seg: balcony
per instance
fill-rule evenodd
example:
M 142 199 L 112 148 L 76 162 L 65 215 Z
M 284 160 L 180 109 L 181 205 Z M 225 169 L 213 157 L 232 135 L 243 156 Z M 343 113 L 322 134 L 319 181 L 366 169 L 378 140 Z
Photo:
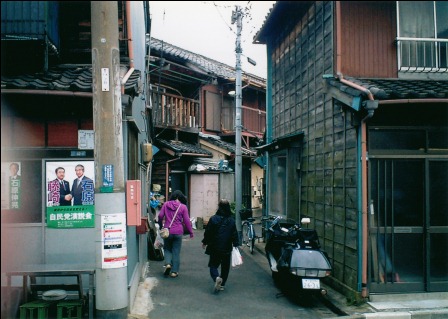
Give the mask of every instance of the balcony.
M 398 67 L 400 72 L 411 73 L 430 73 L 428 72 L 437 73 L 446 72 L 448 69 L 448 39 L 418 38 L 397 37 L 398 51 Z
M 195 132 L 199 132 L 203 128 L 201 126 L 200 101 L 162 92 L 159 93 L 155 90 L 150 90 L 153 108 L 153 119 L 155 126 L 174 128 L 186 131 Z M 266 120 L 266 112 L 261 110 L 251 108 L 242 105 L 242 118 L 243 132 L 245 131 L 260 138 L 263 136 Z M 233 105 L 224 104 L 221 108 L 221 133 L 228 133 L 232 134 L 234 131 L 234 115 L 235 109 Z
M 150 91 L 153 108 L 153 116 L 154 124 L 157 126 L 177 128 L 188 131 L 199 132 L 200 118 L 200 105 L 199 101 L 170 94 L 154 91 Z
M 262 138 L 266 125 L 266 112 L 258 109 L 251 108 L 246 106 L 241 106 L 242 114 L 242 119 L 243 133 L 246 131 L 252 134 L 248 135 L 255 135 L 260 138 Z M 233 132 L 235 127 L 234 118 L 235 109 L 234 106 L 224 106 L 222 109 L 222 132 Z

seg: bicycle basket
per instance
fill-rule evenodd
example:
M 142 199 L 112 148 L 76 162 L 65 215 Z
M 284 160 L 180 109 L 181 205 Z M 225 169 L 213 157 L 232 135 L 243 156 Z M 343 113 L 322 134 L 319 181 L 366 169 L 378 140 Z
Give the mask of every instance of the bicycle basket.
M 242 220 L 247 220 L 247 219 L 252 217 L 253 215 L 252 209 L 244 209 L 240 210 L 241 221 Z

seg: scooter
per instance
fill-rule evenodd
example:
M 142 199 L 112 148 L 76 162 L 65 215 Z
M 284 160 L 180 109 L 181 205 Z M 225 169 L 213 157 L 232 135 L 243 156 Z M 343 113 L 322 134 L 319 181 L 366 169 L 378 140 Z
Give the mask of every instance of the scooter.
M 327 291 L 321 287 L 321 278 L 327 277 L 331 274 L 332 268 L 327 254 L 320 249 L 320 244 L 317 233 L 314 229 L 305 228 L 302 226 L 310 223 L 310 218 L 302 218 L 300 225 L 294 221 L 277 216 L 272 221 L 267 229 L 267 239 L 265 247 L 266 256 L 268 260 L 272 273 L 272 277 L 275 284 L 288 293 L 293 293 L 306 298 L 316 294 L 326 295 Z

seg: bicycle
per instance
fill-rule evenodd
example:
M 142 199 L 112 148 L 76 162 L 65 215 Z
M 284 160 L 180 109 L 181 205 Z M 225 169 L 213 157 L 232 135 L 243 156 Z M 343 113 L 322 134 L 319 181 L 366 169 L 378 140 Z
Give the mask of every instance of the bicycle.
M 253 253 L 254 248 L 255 244 L 255 240 L 258 238 L 256 235 L 255 229 L 253 223 L 256 219 L 252 217 L 251 216 L 252 211 L 247 209 L 240 211 L 241 219 L 243 220 L 242 225 L 242 239 L 243 245 L 249 246 L 249 250 L 252 255 Z

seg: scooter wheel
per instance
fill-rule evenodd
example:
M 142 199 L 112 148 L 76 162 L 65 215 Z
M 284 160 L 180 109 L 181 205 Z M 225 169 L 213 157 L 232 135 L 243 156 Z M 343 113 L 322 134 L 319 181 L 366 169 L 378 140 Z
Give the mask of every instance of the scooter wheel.
M 274 282 L 274 284 L 278 285 L 280 282 L 280 274 L 279 272 L 271 271 L 272 273 L 272 278 Z

